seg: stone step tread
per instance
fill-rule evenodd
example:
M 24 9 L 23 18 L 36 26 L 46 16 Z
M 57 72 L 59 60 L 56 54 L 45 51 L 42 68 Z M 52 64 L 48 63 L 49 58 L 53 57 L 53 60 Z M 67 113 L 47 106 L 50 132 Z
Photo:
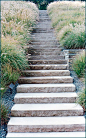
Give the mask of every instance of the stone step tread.
M 49 42 L 55 42 L 59 44 L 56 39 L 38 39 L 34 38 L 36 39 L 32 39 L 31 43 L 36 43 Z
M 27 117 L 31 116 L 35 117 L 40 116 L 40 117 L 47 116 L 45 117 L 49 116 L 47 117 L 51 116 L 49 117 L 54 116 L 82 116 L 83 114 L 83 109 L 80 105 L 73 103 L 45 103 L 47 104 L 43 103 L 39 103 L 41 104 L 16 104 L 12 107 L 11 112 L 11 116 L 17 116 L 15 117 L 21 116 L 19 117 L 24 116 L 22 117 L 26 116 L 24 117 L 28 116 Z
M 48 38 L 42 38 L 34 37 L 36 38 L 31 38 L 31 41 L 34 42 L 34 41 L 37 42 L 43 42 L 41 41 L 46 42 L 44 41 L 49 42 L 55 41 L 53 42 L 58 41 L 56 39 Z
M 74 92 L 67 92 L 63 93 L 64 92 L 60 93 L 17 93 L 14 98 L 14 102 L 18 104 L 22 103 L 26 104 L 24 103 L 72 103 L 76 102 L 76 98 L 78 97 L 76 93 Z
M 69 137 L 73 138 L 74 136 L 74 138 L 76 137 L 79 138 L 79 137 L 83 138 L 81 137 L 85 138 L 85 132 L 46 132 L 42 133 L 8 133 L 6 137 L 7 138 L 17 138 L 18 137 L 23 138 L 27 137 L 25 138 L 32 137 L 50 137 L 48 138 L 53 137 L 60 137 L 71 138 Z
M 60 110 L 64 110 L 62 111 L 66 110 L 71 111 L 69 110 L 73 111 L 72 110 L 78 111 L 76 110 L 80 111 L 79 110 L 83 112 L 83 108 L 78 104 L 74 103 L 50 103 L 46 104 L 42 103 L 43 104 L 16 104 L 12 107 L 11 112 L 14 111 L 32 111 L 30 110 L 35 111 L 40 111 L 38 110 L 43 111 L 41 110 L 49 111 L 54 110 L 52 111 L 57 110 L 57 111 Z
M 37 92 L 47 92 L 45 93 L 50 92 L 50 93 L 53 92 L 57 92 L 55 93 L 60 92 L 69 92 L 67 91 L 74 92 L 75 90 L 75 85 L 71 83 L 67 84 L 59 83 L 61 84 L 21 84 L 17 86 L 17 92 L 25 92 L 23 93 L 28 92 L 34 92 L 32 93 Z
M 43 65 L 40 64 L 38 65 L 28 65 L 31 66 L 67 66 L 67 64 L 41 64 Z
M 71 125 L 75 124 L 73 125 L 78 124 L 79 125 L 80 124 L 85 125 L 85 120 L 84 116 L 68 116 L 66 117 L 11 117 L 9 122 L 8 123 L 8 127 L 11 125 L 15 126 L 18 125 L 24 125 L 33 126 L 31 125 L 35 126 L 39 126 L 40 124 L 40 126 L 47 125 L 48 126 L 49 125 L 53 125 L 51 126 L 56 125 L 60 125 L 58 126 L 62 125 L 66 126 L 64 125 Z
M 53 60 L 43 60 L 39 59 L 41 60 L 27 60 L 30 61 L 38 61 L 36 62 L 43 61 L 48 62 L 49 61 L 53 61 L 51 62 L 55 61 L 59 62 L 63 61 L 63 62 L 68 60 L 63 59 Z M 52 64 L 55 65 L 57 64 Z M 51 63 L 50 65 L 52 65 Z M 64 65 L 64 64 L 63 63 L 63 65 Z
M 37 55 L 33 56 L 35 55 L 30 55 L 32 56 L 28 55 L 28 58 L 32 58 L 31 57 L 35 59 L 37 58 L 41 59 L 39 58 L 48 58 L 48 57 L 52 59 L 52 58 L 56 58 L 61 59 L 62 58 L 63 60 L 65 56 L 63 55 L 51 55 L 53 56 L 49 55 L 45 54 L 47 55 L 38 55 L 40 56 Z
M 40 44 L 40 49 L 36 49 L 37 51 L 40 50 L 38 51 L 42 50 L 46 50 L 44 51 L 51 50 L 56 50 L 57 51 L 63 49 L 59 47 L 58 49 L 57 45 L 54 49 L 53 47 L 54 46 L 50 45 L 53 46 L 48 48 L 48 46 L 44 45 L 41 46 Z M 24 48 L 28 48 L 31 49 L 32 47 L 32 51 L 34 47 L 34 49 L 37 48 L 38 45 L 31 45 L 29 46 L 24 46 Z M 46 46 L 45 48 L 43 47 Z
M 18 82 L 21 83 L 25 83 L 23 84 L 28 83 L 73 83 L 73 78 L 70 76 L 45 76 L 41 77 L 19 77 Z
M 55 69 L 60 70 L 66 70 L 68 66 L 66 63 L 64 64 L 39 64 L 29 65 L 25 67 L 30 67 L 30 69 L 34 69 L 38 70 L 36 69 L 40 70 L 45 69 L 43 70 L 49 69 L 47 70 L 51 69 L 49 70 L 53 69 L 51 70 L 57 70 Z
M 77 96 L 76 92 L 68 92 L 70 93 L 66 92 L 68 93 L 64 92 L 66 93 L 17 93 L 15 96 L 15 98 L 44 98 L 48 97 L 46 98 L 55 97 L 53 98 L 60 97 L 58 98 L 63 97 L 65 97 L 63 98 L 68 97 L 77 97 Z
M 40 79 L 38 80 L 43 79 L 74 79 L 70 76 L 45 76 L 41 77 L 19 77 L 19 79 L 28 79 L 26 80 L 31 79 L 33 80 L 34 79 Z
M 71 84 L 22 84 L 17 86 L 17 88 L 23 88 L 36 87 L 75 87 L 75 85 L 70 83 Z
M 54 65 L 59 64 L 67 64 L 67 60 L 63 59 L 54 60 L 56 59 L 52 60 L 53 59 L 49 60 L 45 60 L 47 59 L 41 60 L 32 60 L 28 59 L 29 62 L 33 64 L 37 64 L 35 65 L 40 64 L 56 64 Z
M 61 73 L 59 72 L 63 72 L 67 73 L 65 72 L 70 73 L 70 71 L 68 70 L 24 70 L 21 72 L 29 72 L 27 73 L 34 72 L 34 73 L 41 72 L 43 73 L 48 72 L 56 72 Z

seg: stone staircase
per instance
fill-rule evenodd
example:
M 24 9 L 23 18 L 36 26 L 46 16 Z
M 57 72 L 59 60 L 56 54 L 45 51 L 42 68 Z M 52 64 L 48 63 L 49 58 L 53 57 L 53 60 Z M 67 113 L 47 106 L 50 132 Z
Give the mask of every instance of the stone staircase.
M 73 79 L 70 75 L 70 71 L 68 69 L 68 65 L 63 52 L 58 41 L 55 38 L 53 30 L 51 26 L 51 22 L 47 14 L 47 11 L 40 11 L 40 20 L 35 29 L 32 35 L 32 41 L 29 47 L 28 51 L 31 56 L 28 55 L 29 64 L 30 70 L 26 70 L 22 71 L 22 75 L 18 80 L 20 84 L 17 88 L 17 93 L 14 98 L 15 105 L 12 107 L 10 120 L 8 124 L 8 133 L 6 137 L 7 138 L 15 138 L 20 137 L 24 138 L 35 137 L 75 137 L 79 138 L 80 137 L 85 137 L 85 119 L 83 115 L 83 110 L 81 106 L 75 103 L 76 101 L 77 95 L 75 91 L 75 86 L 73 83 Z

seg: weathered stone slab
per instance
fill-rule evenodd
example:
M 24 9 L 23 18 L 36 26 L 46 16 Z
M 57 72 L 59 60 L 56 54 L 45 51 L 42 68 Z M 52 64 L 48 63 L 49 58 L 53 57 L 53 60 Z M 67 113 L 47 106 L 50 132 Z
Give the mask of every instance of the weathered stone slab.
M 63 59 L 58 59 L 60 60 L 29 60 L 28 59 L 29 63 L 34 64 L 38 64 L 36 65 L 41 64 L 67 64 L 67 60 Z M 52 71 L 53 71 L 53 70 L 52 69 Z
M 35 60 L 33 59 L 37 60 L 41 60 L 39 59 L 43 60 L 47 59 L 46 60 L 52 59 L 51 60 L 55 59 L 53 60 L 64 59 L 65 59 L 65 56 L 63 55 L 57 55 L 59 56 L 55 55 L 50 56 L 52 55 L 38 55 L 40 56 L 37 55 L 35 56 L 28 56 L 28 60 L 29 59 Z
M 44 117 L 48 116 L 46 117 L 57 116 L 79 116 L 83 115 L 83 109 L 79 104 L 71 103 L 51 103 L 45 104 L 41 103 L 43 104 L 15 104 L 12 108 L 11 112 L 11 116 L 19 117 L 23 116 L 21 117 L 29 117 L 31 116 L 36 117 L 36 116 L 40 117 Z
M 68 132 L 77 131 L 85 131 L 85 118 L 81 116 L 82 117 L 76 116 L 71 116 L 73 117 L 69 116 L 71 117 L 66 116 L 68 117 L 11 117 L 9 122 L 8 125 L 8 132 L 23 132 L 21 133 L 26 132 L 26 133 L 29 132 L 66 132 L 70 131 Z
M 41 77 L 19 77 L 18 82 L 20 84 L 29 84 L 34 83 L 35 84 L 39 84 L 52 83 L 52 84 L 55 83 L 73 83 L 73 78 L 70 76 L 45 76 Z
M 45 93 L 50 92 L 57 92 L 55 93 L 60 92 L 74 92 L 75 90 L 75 85 L 73 84 L 20 84 L 22 85 L 18 85 L 17 88 L 17 92 L 23 93 L 21 92 L 26 93 L 24 92 L 28 93 L 27 92 L 29 93 L 32 92 L 47 92 Z
M 70 71 L 68 70 L 23 70 L 22 72 L 23 76 L 35 77 L 42 76 L 69 76 L 70 75 Z
M 8 133 L 6 137 L 7 138 L 16 138 L 21 137 L 19 138 L 23 137 L 21 138 L 25 137 L 23 138 L 27 137 L 25 138 L 32 137 L 50 137 L 48 138 L 53 137 L 60 137 L 58 138 L 62 137 L 69 138 L 71 137 L 74 138 L 72 137 L 76 138 L 74 137 L 81 138 L 81 137 L 85 138 L 85 132 L 46 132 L 48 133 L 45 132 L 43 133 Z
M 30 67 L 30 69 L 37 70 L 47 70 L 45 69 L 50 70 L 66 70 L 68 66 L 67 64 L 40 64 L 36 65 L 30 65 L 26 67 Z
M 62 93 L 64 92 L 60 93 L 17 93 L 14 98 L 14 102 L 17 104 L 34 103 L 72 103 L 76 102 L 77 94 L 74 92 L 68 92 Z

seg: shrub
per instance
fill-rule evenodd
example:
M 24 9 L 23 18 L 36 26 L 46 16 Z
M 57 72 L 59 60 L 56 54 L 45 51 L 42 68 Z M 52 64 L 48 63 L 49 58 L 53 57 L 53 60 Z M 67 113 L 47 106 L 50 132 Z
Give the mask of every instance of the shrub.
M 85 112 L 85 94 L 86 90 L 85 89 L 83 90 L 82 91 L 78 93 L 78 97 L 76 102 L 82 106 Z
M 52 21 L 52 25 L 55 29 L 56 33 L 57 37 L 56 35 L 57 38 L 60 42 L 62 46 L 68 49 L 75 48 L 85 48 L 85 2 L 81 2 L 63 1 L 61 2 L 54 2 L 49 4 L 47 8 L 49 15 Z
M 76 73 L 78 77 L 83 77 L 85 74 L 85 52 L 80 53 L 82 54 L 77 55 L 73 61 L 73 66 L 72 64 L 73 68 L 73 69 Z

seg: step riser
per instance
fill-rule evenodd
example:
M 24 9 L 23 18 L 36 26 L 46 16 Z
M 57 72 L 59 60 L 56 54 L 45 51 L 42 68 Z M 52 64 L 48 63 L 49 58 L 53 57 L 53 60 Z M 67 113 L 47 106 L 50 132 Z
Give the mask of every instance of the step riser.
M 48 125 L 50 126 L 46 125 L 43 126 L 39 125 L 36 126 L 32 125 L 34 126 L 30 125 L 32 126 L 26 125 L 22 125 L 24 126 L 20 125 L 8 126 L 8 132 L 68 132 L 81 131 L 79 132 L 84 131 L 85 131 L 85 126 L 83 124 L 79 125 L 77 124 L 73 124 L 75 125 Z
M 40 44 L 37 45 L 37 44 L 34 45 L 33 43 L 31 47 L 27 47 L 30 49 L 28 50 L 32 49 L 36 51 L 38 50 L 39 52 L 39 50 L 42 51 L 43 49 L 44 52 L 49 51 L 47 52 L 51 51 L 54 52 L 52 51 L 56 49 L 57 51 L 61 51 L 60 45 L 54 44 L 56 45 L 52 45 L 51 43 L 51 45 L 46 43 L 44 44 L 40 43 Z
M 61 48 L 59 48 L 56 46 L 55 45 L 56 48 L 49 48 L 51 47 L 55 47 L 51 45 L 48 49 L 48 46 L 46 45 L 47 46 L 43 45 L 38 46 L 34 45 L 35 46 L 32 46 L 28 47 L 30 46 L 26 47 L 29 51 L 30 53 L 30 51 L 35 52 L 44 52 L 42 53 L 50 52 L 54 52 L 55 51 L 59 53 L 60 51 L 61 53 Z M 38 48 L 38 49 L 37 50 L 37 48 Z
M 70 92 L 68 91 L 73 92 L 75 91 L 75 87 L 26 87 L 28 88 L 21 87 L 17 87 L 17 92 L 20 93 L 28 93 L 41 92 L 48 93 L 49 92 L 50 93 L 55 92 L 53 93 L 57 92 L 55 93 L 62 92 Z
M 57 41 L 57 39 L 53 36 L 49 36 L 45 37 L 47 36 L 34 35 L 35 36 L 31 37 L 31 40 L 43 41 L 47 40 L 46 41 L 50 40 L 50 41 L 52 40 L 55 41 L 53 40 Z
M 40 41 L 38 42 L 43 41 L 50 41 L 48 42 L 52 41 L 50 42 L 54 41 L 57 41 L 58 42 L 56 38 L 53 36 L 49 36 L 49 35 L 45 37 L 44 35 L 44 37 L 39 35 L 33 35 L 35 36 L 31 37 L 31 40 L 34 41 Z
M 60 59 L 64 59 L 66 57 L 62 56 L 52 56 L 48 55 L 50 56 L 42 55 L 40 56 L 28 56 L 28 60 L 29 59 L 35 60 L 33 59 L 38 60 L 43 60 L 43 59 L 47 60 L 45 59 L 49 60 L 52 59 L 50 60 L 54 60 L 58 59 L 56 60 Z
M 46 76 L 69 76 L 70 74 L 70 72 L 22 72 L 23 76 L 28 76 L 26 77 L 30 76 L 28 77 L 33 77 Z
M 53 65 L 49 66 L 35 66 L 37 65 L 33 66 L 29 65 L 30 69 L 35 70 L 66 70 L 67 68 L 67 66 L 51 66 Z
M 50 46 L 49 45 L 55 46 L 53 45 L 59 45 L 59 43 L 54 41 L 49 42 L 51 41 L 42 41 L 38 42 L 40 41 L 36 42 L 38 41 L 34 41 L 30 43 L 33 45 L 48 45 L 50 49 Z
M 21 104 L 34 103 L 75 103 L 76 102 L 76 98 L 74 97 L 70 97 L 72 98 L 68 97 L 67 98 L 65 97 L 58 97 L 54 98 L 56 97 L 52 98 L 43 98 L 39 97 L 41 98 L 14 98 L 14 102 L 17 104 Z
M 48 55 L 56 55 L 56 56 L 61 54 L 60 50 L 58 53 L 57 51 L 49 52 L 48 51 L 44 52 L 42 50 L 42 52 L 30 51 L 29 54 L 31 54 L 35 56 L 36 54 L 38 56 L 39 55 L 43 56 Z M 28 49 L 28 51 L 29 51 L 29 50 Z
M 59 111 L 51 110 L 53 111 L 48 110 L 50 111 L 46 110 L 48 111 L 42 110 L 43 111 L 36 110 L 38 111 L 11 111 L 11 116 L 20 117 L 47 117 L 60 116 L 58 117 L 67 116 L 79 116 L 83 115 L 83 111 L 82 110 L 80 111 L 76 110 L 78 111 L 74 110 L 76 111 L 73 110 L 69 111 L 71 110 L 66 111 L 68 110 L 63 111 Z
M 53 79 L 30 79 L 24 78 L 20 78 L 19 80 L 18 78 L 18 83 L 21 84 L 32 84 L 30 83 L 38 84 L 36 83 L 40 84 L 43 83 L 41 84 L 50 83 L 73 83 L 73 78 L 69 78 L 55 79 L 51 78 Z
M 53 32 L 52 28 L 51 30 L 45 30 L 47 31 L 43 30 L 44 31 L 40 30 L 33 30 L 33 33 L 41 33 L 39 34 L 44 33 L 52 33 Z
M 29 60 L 29 63 L 34 64 L 67 64 L 67 61 L 65 60 L 51 60 L 53 61 L 47 60 L 49 61 L 43 60 Z

